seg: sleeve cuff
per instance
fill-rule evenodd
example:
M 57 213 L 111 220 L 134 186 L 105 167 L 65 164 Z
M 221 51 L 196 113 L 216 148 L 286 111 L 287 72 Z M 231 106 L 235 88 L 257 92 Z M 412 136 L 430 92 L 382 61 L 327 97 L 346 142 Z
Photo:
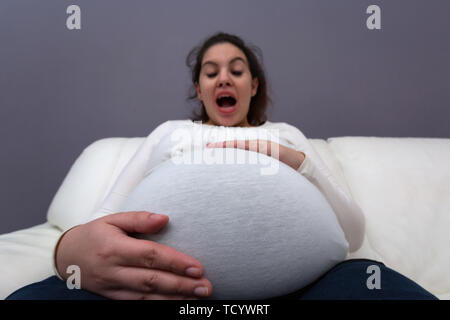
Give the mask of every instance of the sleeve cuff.
M 65 280 L 59 273 L 57 267 L 56 260 L 56 256 L 57 250 L 62 239 L 66 233 L 76 227 L 77 226 L 75 226 L 71 228 L 62 233 L 59 237 L 54 247 L 53 252 L 52 262 L 53 266 L 53 270 L 55 274 L 59 279 L 63 281 Z

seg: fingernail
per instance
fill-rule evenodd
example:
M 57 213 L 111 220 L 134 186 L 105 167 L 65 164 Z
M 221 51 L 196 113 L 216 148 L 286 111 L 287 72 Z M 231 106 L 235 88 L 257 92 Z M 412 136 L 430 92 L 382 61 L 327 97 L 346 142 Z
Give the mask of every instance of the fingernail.
M 201 270 L 199 268 L 193 267 L 189 267 L 191 268 L 186 269 L 185 274 L 186 272 L 186 275 L 193 277 L 200 277 L 202 274 Z
M 161 218 L 162 218 L 166 216 L 167 217 L 166 215 L 158 214 L 152 214 L 151 216 L 150 214 L 150 219 L 156 221 L 154 222 L 159 222 Z
M 208 288 L 206 287 L 197 287 L 196 289 L 195 287 L 194 293 L 195 295 L 200 296 L 207 296 L 208 294 Z

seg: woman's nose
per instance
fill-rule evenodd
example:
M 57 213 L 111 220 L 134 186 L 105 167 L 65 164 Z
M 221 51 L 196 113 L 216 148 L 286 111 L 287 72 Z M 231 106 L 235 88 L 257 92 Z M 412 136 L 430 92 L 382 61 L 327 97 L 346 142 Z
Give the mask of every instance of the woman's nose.
M 220 87 L 227 86 L 231 86 L 232 84 L 232 82 L 227 72 L 221 72 L 218 78 L 218 86 Z

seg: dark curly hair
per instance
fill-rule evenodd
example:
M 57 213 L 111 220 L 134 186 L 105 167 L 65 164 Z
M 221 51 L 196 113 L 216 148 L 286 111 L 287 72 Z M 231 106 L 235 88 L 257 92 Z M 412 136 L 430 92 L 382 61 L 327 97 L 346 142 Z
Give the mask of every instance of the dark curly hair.
M 253 126 L 259 126 L 267 121 L 266 111 L 267 107 L 271 100 L 267 92 L 267 84 L 262 64 L 262 54 L 260 49 L 255 46 L 248 46 L 242 39 L 237 36 L 221 32 L 219 32 L 207 38 L 200 46 L 192 48 L 186 59 L 186 64 L 189 68 L 191 72 L 192 86 L 189 93 L 188 101 L 197 100 L 197 95 L 194 84 L 198 83 L 203 57 L 206 51 L 215 44 L 227 42 L 232 44 L 241 50 L 245 55 L 249 64 L 249 67 L 252 78 L 258 78 L 258 86 L 257 93 L 251 99 L 247 119 L 248 123 Z M 194 110 L 191 116 L 191 120 L 206 122 L 210 119 L 202 102 L 198 100 L 199 104 L 199 111 Z

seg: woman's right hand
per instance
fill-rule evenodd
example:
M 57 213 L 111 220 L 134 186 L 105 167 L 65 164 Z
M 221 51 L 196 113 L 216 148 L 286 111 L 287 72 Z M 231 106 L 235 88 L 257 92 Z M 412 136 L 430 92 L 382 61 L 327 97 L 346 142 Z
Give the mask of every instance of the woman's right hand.
M 57 249 L 56 262 L 58 273 L 65 279 L 69 276 L 66 272 L 68 265 L 78 265 L 81 272 L 81 288 L 111 299 L 193 299 L 210 296 L 212 292 L 212 284 L 203 276 L 203 267 L 199 261 L 170 247 L 146 240 L 133 238 L 127 234 L 134 233 L 155 233 L 166 225 L 169 219 L 167 216 L 143 211 L 144 212 L 123 212 L 109 215 L 78 226 L 68 231 L 61 239 Z M 203 289 L 207 294 L 200 294 Z

